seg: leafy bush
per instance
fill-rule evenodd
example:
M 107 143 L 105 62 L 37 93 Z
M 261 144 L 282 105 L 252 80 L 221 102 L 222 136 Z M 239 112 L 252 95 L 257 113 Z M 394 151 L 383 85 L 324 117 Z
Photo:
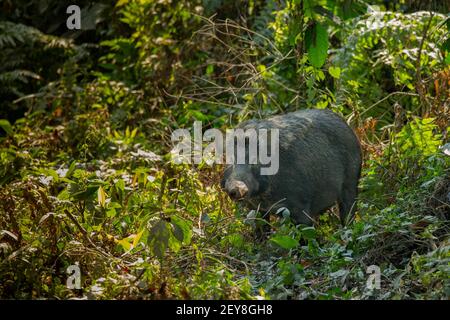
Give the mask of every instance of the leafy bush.
M 445 154 L 450 122 L 448 16 L 441 14 L 446 6 L 433 4 L 432 12 L 415 12 L 425 9 L 423 3 L 374 1 L 379 7 L 364 2 L 299 0 L 275 1 L 180 1 L 122 0 L 115 3 L 81 4 L 97 28 L 66 34 L 61 20 L 29 19 L 30 9 L 53 4 L 55 16 L 65 4 L 16 1 L 7 20 L 0 24 L 0 130 L 0 298 L 179 299 L 448 299 L 450 157 Z M 191 166 L 171 162 L 171 132 L 178 127 L 188 128 L 195 120 L 203 121 L 203 127 L 224 129 L 243 120 L 305 108 L 328 108 L 345 116 L 361 140 L 364 160 L 357 214 L 352 222 L 341 228 L 335 209 L 329 209 L 313 227 L 294 226 L 286 209 L 270 219 L 270 230 L 267 241 L 257 242 L 253 234 L 267 222 L 254 211 L 248 212 L 234 203 L 220 190 L 221 167 L 204 164 Z M 377 266 L 381 273 L 381 289 L 367 287 L 368 266 Z M 77 265 L 81 272 L 81 289 L 69 289 L 67 271 Z

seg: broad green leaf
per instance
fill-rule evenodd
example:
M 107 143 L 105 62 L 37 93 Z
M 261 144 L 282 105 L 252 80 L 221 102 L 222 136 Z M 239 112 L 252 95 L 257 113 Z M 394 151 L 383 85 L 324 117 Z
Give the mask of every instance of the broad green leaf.
M 299 241 L 289 236 L 279 235 L 276 236 L 272 237 L 270 240 L 279 246 L 285 249 L 291 249 L 297 247 L 299 243 L 297 242 Z
M 177 216 L 172 216 L 171 219 L 171 223 L 174 227 L 174 236 L 178 238 L 179 236 L 181 239 L 181 231 L 183 236 L 183 237 L 181 241 L 186 245 L 190 244 L 192 236 L 192 222 L 181 218 Z M 175 235 L 175 225 L 178 228 L 176 232 L 179 234 Z
M 127 238 L 125 238 L 120 240 L 116 240 L 116 243 L 120 245 L 123 249 L 125 251 L 129 251 L 132 247 L 131 248 L 131 243 L 128 241 L 130 240 L 128 236 Z
M 165 251 L 168 246 L 170 233 L 169 232 L 169 224 L 164 220 L 159 220 L 150 230 L 147 241 L 151 249 L 155 255 L 159 258 L 163 258 Z
M 132 246 L 133 244 L 133 248 L 135 248 L 138 244 L 145 230 L 142 230 L 142 231 L 138 233 L 134 236 L 133 242 Z
M 309 240 L 316 238 L 316 231 L 314 227 L 303 227 L 305 228 L 301 229 L 301 232 L 304 239 Z
M 130 0 L 118 0 L 115 6 L 118 7 L 126 5 L 129 1 Z
M 13 135 L 13 129 L 9 121 L 5 119 L 0 119 L 0 127 L 9 135 Z
M 168 242 L 168 246 L 172 251 L 176 253 L 177 252 L 181 249 L 182 243 L 175 238 L 176 237 L 172 237 L 174 236 L 170 237 Z
M 124 192 L 125 188 L 125 183 L 123 179 L 117 179 L 119 180 L 115 183 L 115 187 L 122 192 Z
M 72 197 L 76 200 L 93 200 L 95 196 L 95 193 L 99 191 L 97 186 L 89 186 L 85 189 L 79 191 L 79 185 L 75 184 L 71 184 L 69 187 L 69 191 Z
M 76 168 L 76 161 L 72 161 L 72 163 L 71 163 L 65 176 L 65 178 L 69 178 L 72 175 Z
M 446 38 L 446 41 L 443 42 L 442 47 L 441 45 L 442 50 L 449 52 L 450 52 L 450 36 L 447 40 Z
M 98 202 L 100 206 L 104 207 L 106 202 L 106 194 L 103 188 L 100 186 L 98 189 Z
M 313 18 L 314 1 L 312 0 L 304 0 L 303 6 L 303 10 L 305 17 Z M 301 1 L 297 0 L 297 1 L 299 5 Z
M 134 138 L 136 136 L 138 129 L 139 128 L 136 128 L 132 130 L 131 134 L 131 138 Z
M 184 234 L 182 229 L 176 224 L 172 224 L 173 229 L 172 231 L 175 238 L 180 242 L 182 242 L 184 238 Z
M 330 66 L 328 72 L 329 70 L 330 75 L 335 78 L 338 79 L 340 78 L 341 70 L 339 67 Z
M 66 189 L 63 190 L 58 194 L 57 198 L 61 200 L 69 200 L 70 198 L 70 194 L 68 190 Z
M 116 212 L 115 208 L 110 208 L 112 209 L 108 209 L 106 213 L 106 215 L 108 218 L 112 218 L 116 216 L 117 214 L 117 210 Z
M 305 42 L 308 55 L 308 59 L 313 67 L 320 68 L 325 62 L 327 57 L 327 53 L 329 44 L 328 39 L 328 34 L 326 28 L 320 24 L 316 23 L 307 29 L 305 35 Z
M 206 73 L 207 75 L 211 75 L 214 71 L 214 65 L 210 64 L 209 64 L 206 69 Z

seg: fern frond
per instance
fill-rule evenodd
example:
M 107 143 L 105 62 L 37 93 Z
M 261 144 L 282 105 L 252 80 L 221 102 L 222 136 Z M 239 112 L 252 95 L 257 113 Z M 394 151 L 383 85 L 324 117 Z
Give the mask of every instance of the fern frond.
M 28 83 L 28 79 L 31 78 L 38 80 L 42 78 L 37 74 L 28 70 L 14 70 L 12 71 L 11 71 L 0 73 L 0 84 L 4 85 L 18 81 L 25 83 Z
M 33 43 L 37 42 L 45 45 L 49 48 L 65 48 L 65 49 L 74 47 L 73 39 L 66 39 L 53 36 L 45 34 L 36 28 L 25 25 L 19 23 L 15 23 L 7 21 L 2 21 L 0 24 L 0 49 L 7 47 L 16 47 L 21 44 Z

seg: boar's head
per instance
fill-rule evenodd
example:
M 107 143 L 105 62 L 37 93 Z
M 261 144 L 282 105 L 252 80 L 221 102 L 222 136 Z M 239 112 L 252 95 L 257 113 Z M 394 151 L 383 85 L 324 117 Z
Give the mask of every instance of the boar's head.
M 260 174 L 260 165 L 238 164 L 234 165 L 230 165 L 226 167 L 223 177 L 221 181 L 221 186 L 231 199 L 236 200 L 241 200 L 255 197 L 266 191 L 268 184 L 268 177 Z

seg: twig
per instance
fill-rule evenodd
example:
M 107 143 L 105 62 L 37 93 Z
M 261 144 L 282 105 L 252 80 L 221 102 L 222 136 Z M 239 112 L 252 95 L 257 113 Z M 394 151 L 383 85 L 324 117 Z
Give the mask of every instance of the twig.
M 434 12 L 430 12 L 430 17 L 428 22 L 424 29 L 421 41 L 420 42 L 416 63 L 416 72 L 417 86 L 417 90 L 422 101 L 426 103 L 429 107 L 430 105 L 424 93 L 424 88 L 421 75 L 421 57 L 424 44 L 427 37 L 428 33 L 430 27 L 434 16 Z
M 64 212 L 77 227 L 82 233 L 85 238 L 97 252 L 101 254 L 106 257 L 110 257 L 113 256 L 109 254 L 100 249 L 92 240 L 89 236 L 88 232 L 84 229 L 73 215 L 66 209 L 65 208 Z
M 71 220 L 83 234 L 84 236 L 88 237 L 88 235 L 87 231 L 83 228 L 74 216 L 66 209 L 65 208 L 64 212 Z
M 405 92 L 396 91 L 398 92 L 393 92 L 389 94 L 375 103 L 364 110 L 359 114 L 360 116 L 367 112 L 373 108 L 389 98 L 394 95 L 406 95 L 413 96 L 417 96 L 419 95 L 417 93 Z

